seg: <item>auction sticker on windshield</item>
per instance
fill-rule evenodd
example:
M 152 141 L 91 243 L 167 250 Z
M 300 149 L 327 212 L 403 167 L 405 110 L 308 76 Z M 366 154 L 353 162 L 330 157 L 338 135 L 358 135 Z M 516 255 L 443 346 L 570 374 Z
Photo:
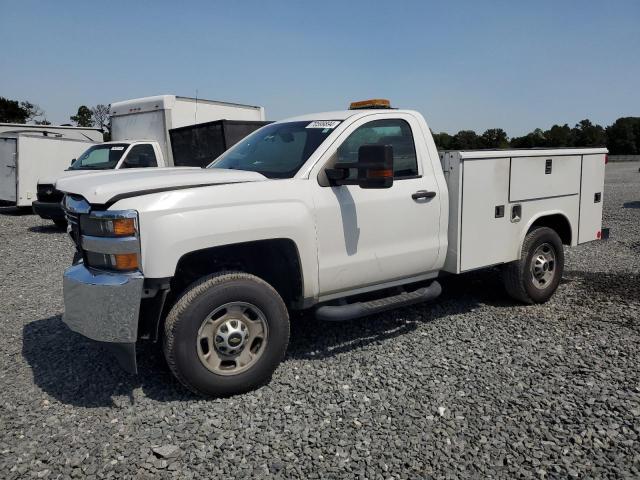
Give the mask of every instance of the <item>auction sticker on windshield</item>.
M 124 150 L 125 147 L 121 146 L 115 146 L 110 148 L 112 149 L 110 150 L 115 151 L 119 151 Z
M 323 121 L 319 120 L 318 121 L 314 121 L 305 127 L 308 128 L 313 128 L 332 129 L 334 128 L 341 123 L 340 121 L 322 120 Z

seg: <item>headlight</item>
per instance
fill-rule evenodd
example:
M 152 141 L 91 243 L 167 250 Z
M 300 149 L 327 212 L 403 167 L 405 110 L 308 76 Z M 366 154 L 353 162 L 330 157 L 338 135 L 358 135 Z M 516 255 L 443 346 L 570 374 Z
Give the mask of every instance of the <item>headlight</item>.
M 137 232 L 137 213 L 134 211 L 115 211 L 93 212 L 88 215 L 82 215 L 80 219 L 80 229 L 82 234 L 94 236 L 107 237 L 136 236 Z
M 93 268 L 120 271 L 131 271 L 140 269 L 140 247 L 138 231 L 138 213 L 132 210 L 112 211 L 107 211 L 97 211 L 86 214 L 80 216 L 80 234 L 84 260 L 86 265 Z

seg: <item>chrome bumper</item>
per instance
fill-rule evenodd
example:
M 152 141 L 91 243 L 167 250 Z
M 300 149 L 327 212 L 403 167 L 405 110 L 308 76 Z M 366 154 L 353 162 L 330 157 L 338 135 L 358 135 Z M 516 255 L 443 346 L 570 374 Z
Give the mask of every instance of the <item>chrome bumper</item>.
M 63 319 L 70 329 L 96 341 L 120 344 L 134 344 L 137 339 L 138 320 L 142 295 L 144 276 L 140 273 L 114 274 L 108 273 L 97 273 L 88 269 L 81 263 L 68 268 L 64 273 L 63 286 L 65 311 Z

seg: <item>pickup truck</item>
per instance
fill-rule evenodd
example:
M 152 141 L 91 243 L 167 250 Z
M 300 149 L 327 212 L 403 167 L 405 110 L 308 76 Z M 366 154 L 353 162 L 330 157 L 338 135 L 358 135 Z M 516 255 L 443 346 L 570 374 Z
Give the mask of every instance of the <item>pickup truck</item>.
M 113 141 L 94 145 L 89 148 L 76 159 L 72 160 L 71 165 L 66 171 L 53 177 L 44 177 L 37 180 L 37 200 L 32 203 L 33 211 L 42 218 L 51 220 L 60 228 L 65 227 L 67 223 L 61 205 L 63 194 L 56 187 L 57 180 L 104 170 L 116 170 L 128 168 L 163 167 L 167 166 L 158 142 L 152 141 Z
M 354 103 L 349 110 L 299 116 L 262 127 L 218 157 L 205 169 L 154 169 L 63 179 L 57 182 L 79 258 L 64 272 L 64 321 L 70 329 L 110 347 L 123 368 L 136 373 L 136 343 L 145 340 L 160 342 L 171 371 L 188 389 L 208 397 L 242 393 L 266 383 L 284 357 L 288 345 L 290 312 L 310 309 L 319 321 L 344 321 L 393 308 L 436 299 L 442 290 L 437 277 L 500 265 L 508 295 L 528 305 L 548 301 L 560 283 L 564 265 L 564 247 L 600 239 L 606 149 L 501 150 L 438 152 L 424 117 L 416 111 L 389 108 L 384 101 Z

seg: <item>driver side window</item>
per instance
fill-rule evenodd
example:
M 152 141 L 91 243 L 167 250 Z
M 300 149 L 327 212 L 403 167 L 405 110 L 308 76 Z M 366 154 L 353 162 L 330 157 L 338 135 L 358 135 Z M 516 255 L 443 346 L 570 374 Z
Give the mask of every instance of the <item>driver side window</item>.
M 386 145 L 391 145 L 393 149 L 394 160 L 394 180 L 406 178 L 412 178 L 418 176 L 417 158 L 414 141 L 410 125 L 405 120 L 397 119 L 375 120 L 361 126 L 352 133 L 337 150 L 337 162 L 357 162 L 359 148 L 363 145 L 371 144 Z M 348 179 L 355 179 L 357 174 L 356 169 L 351 169 Z
M 134 168 L 157 167 L 157 160 L 153 146 L 149 144 L 142 144 L 140 145 L 135 145 L 128 154 L 121 168 Z

